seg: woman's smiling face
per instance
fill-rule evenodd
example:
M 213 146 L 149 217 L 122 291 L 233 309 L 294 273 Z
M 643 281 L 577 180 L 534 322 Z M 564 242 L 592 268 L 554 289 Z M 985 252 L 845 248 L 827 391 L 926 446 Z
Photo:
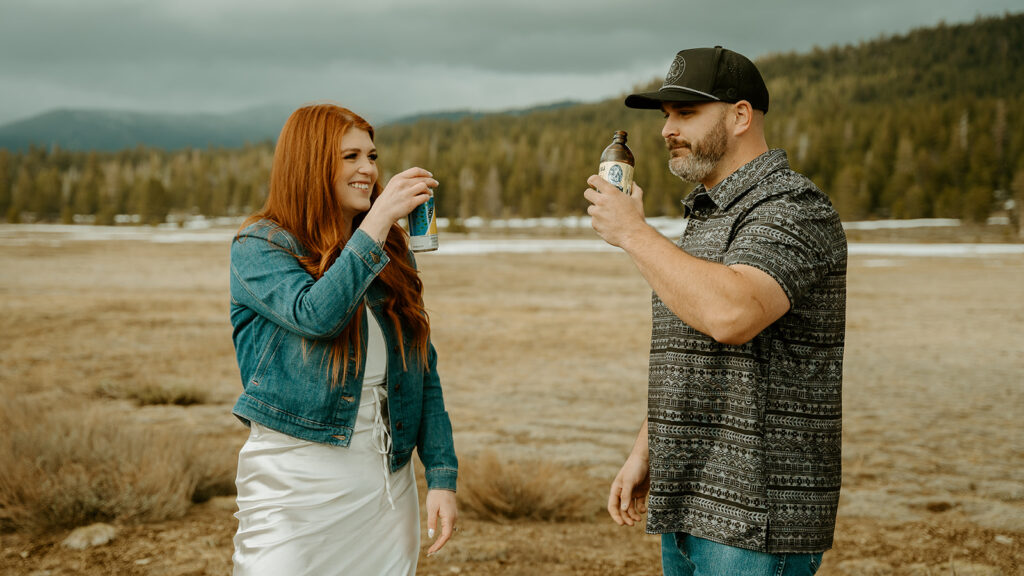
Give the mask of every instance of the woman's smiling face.
M 366 130 L 350 127 L 343 135 L 341 141 L 341 160 L 335 180 L 335 191 L 340 205 L 347 218 L 352 219 L 357 215 L 369 210 L 371 203 L 371 195 L 379 174 L 376 162 L 377 152 L 372 139 Z

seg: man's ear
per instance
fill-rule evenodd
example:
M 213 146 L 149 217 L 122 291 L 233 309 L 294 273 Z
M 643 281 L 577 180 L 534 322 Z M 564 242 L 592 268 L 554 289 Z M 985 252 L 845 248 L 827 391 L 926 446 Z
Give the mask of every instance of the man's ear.
M 746 100 L 742 100 L 733 104 L 733 113 L 734 117 L 733 132 L 734 136 L 739 136 L 749 131 L 753 124 L 754 118 L 754 111 L 750 103 Z

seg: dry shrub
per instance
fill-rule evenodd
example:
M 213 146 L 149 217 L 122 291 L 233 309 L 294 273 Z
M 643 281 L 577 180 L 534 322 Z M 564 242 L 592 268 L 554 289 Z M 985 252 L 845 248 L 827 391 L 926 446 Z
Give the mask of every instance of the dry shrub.
M 236 479 L 238 446 L 221 442 L 214 442 L 205 440 L 198 443 L 191 453 L 191 464 L 196 477 L 196 485 L 191 498 L 193 503 L 202 503 L 219 496 L 232 496 L 236 494 L 235 477 Z
M 107 411 L 84 408 L 73 410 L 6 399 L 0 410 L 0 526 L 6 529 L 37 531 L 78 526 L 100 521 L 151 522 L 182 516 L 191 505 L 198 486 L 210 478 L 193 454 L 197 446 L 185 432 L 179 433 L 129 423 Z
M 176 405 L 183 406 L 208 403 L 210 391 L 193 382 L 153 383 L 144 383 L 132 385 L 121 382 L 104 381 L 97 388 L 97 394 L 103 397 L 134 400 L 140 405 Z
M 460 467 L 460 508 L 482 520 L 501 522 L 512 520 L 563 521 L 582 518 L 585 500 L 579 480 L 566 468 L 547 462 L 505 462 L 491 450 L 462 463 Z

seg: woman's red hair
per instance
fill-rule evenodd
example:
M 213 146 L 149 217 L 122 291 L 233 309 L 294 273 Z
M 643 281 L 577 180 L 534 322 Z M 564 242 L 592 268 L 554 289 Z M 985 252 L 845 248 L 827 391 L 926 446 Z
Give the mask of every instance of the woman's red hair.
M 303 268 L 315 279 L 321 278 L 331 266 L 363 218 L 362 214 L 355 217 L 350 231 L 343 229 L 343 213 L 335 192 L 335 181 L 341 162 L 341 140 L 346 131 L 353 127 L 365 130 L 373 140 L 374 130 L 366 120 L 346 108 L 329 104 L 318 104 L 297 109 L 286 121 L 276 144 L 268 196 L 262 209 L 248 218 L 244 226 L 261 219 L 271 220 L 293 235 L 305 249 L 307 254 L 295 256 Z M 400 343 L 407 337 L 422 363 L 426 364 L 429 321 L 422 301 L 422 283 L 410 259 L 406 231 L 396 223 L 390 228 L 384 248 L 390 260 L 377 277 L 388 293 L 382 309 L 393 325 Z M 358 307 L 355 314 L 339 336 L 330 342 L 329 355 L 333 386 L 348 373 L 348 364 L 353 355 L 358 365 L 365 348 L 359 333 L 364 307 Z M 371 202 L 375 201 L 382 191 L 380 183 L 375 181 L 371 195 Z

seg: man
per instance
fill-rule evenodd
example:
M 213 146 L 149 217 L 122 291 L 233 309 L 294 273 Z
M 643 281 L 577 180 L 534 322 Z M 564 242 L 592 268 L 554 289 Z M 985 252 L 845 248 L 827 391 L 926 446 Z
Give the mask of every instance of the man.
M 719 46 L 679 51 L 660 90 L 626 97 L 626 106 L 662 110 L 666 117 L 662 133 L 670 152 L 669 169 L 683 180 L 700 183 L 682 202 L 689 223 L 676 245 L 644 222 L 641 187 L 634 183 L 630 197 L 594 174 L 585 193 L 594 228 L 605 241 L 627 252 L 653 290 L 653 321 L 649 373 L 648 413 L 629 458 L 611 485 L 608 508 L 614 522 L 631 526 L 648 511 L 647 532 L 662 535 L 662 562 L 665 575 L 725 576 L 813 574 L 832 543 L 841 479 L 841 384 L 845 329 L 846 239 L 838 217 L 826 196 L 808 179 L 790 169 L 785 151 L 768 149 L 763 130 L 770 97 L 760 73 L 750 59 Z

